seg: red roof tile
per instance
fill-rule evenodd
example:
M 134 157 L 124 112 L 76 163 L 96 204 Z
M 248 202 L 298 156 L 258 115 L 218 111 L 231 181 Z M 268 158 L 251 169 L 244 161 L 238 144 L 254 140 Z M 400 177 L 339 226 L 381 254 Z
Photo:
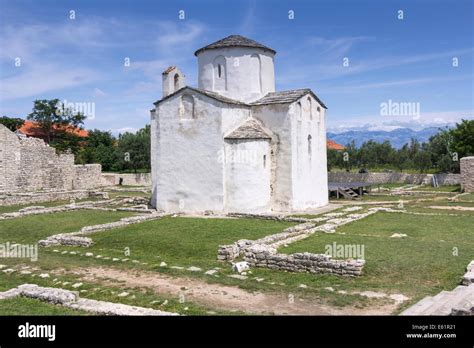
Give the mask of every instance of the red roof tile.
M 344 150 L 345 148 L 345 147 L 329 139 L 327 139 L 327 149 L 338 150 Z

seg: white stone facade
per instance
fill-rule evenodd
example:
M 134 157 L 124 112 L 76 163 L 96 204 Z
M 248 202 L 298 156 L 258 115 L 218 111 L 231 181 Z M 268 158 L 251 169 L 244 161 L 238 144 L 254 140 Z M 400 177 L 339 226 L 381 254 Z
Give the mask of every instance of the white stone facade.
M 275 92 L 274 58 L 275 51 L 243 37 L 231 36 L 197 51 L 199 71 L 199 88 L 183 87 L 172 92 L 164 91 L 163 98 L 156 102 L 151 114 L 152 205 L 166 212 L 202 213 L 207 211 L 220 212 L 282 212 L 305 211 L 325 205 L 328 201 L 327 187 L 325 106 L 310 89 Z

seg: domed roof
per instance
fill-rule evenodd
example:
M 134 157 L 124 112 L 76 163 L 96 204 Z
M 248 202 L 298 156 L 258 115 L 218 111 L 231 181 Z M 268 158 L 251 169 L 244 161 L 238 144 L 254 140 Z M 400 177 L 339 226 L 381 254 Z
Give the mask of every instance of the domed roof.
M 253 40 L 247 38 L 240 35 L 231 35 L 229 36 L 210 44 L 199 49 L 195 52 L 195 56 L 206 50 L 222 48 L 235 47 L 243 47 L 258 48 L 272 52 L 274 54 L 276 54 L 276 51 Z

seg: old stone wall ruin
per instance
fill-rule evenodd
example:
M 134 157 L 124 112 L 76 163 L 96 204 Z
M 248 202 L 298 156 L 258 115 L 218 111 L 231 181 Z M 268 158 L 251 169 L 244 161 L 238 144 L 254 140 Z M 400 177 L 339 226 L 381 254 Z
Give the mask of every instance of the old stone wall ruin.
M 464 192 L 474 192 L 474 156 L 469 156 L 471 157 L 465 157 L 461 158 L 460 162 L 461 182 L 461 187 Z
M 101 186 L 101 164 L 79 165 L 74 165 L 74 155 L 69 153 L 57 154 L 55 149 L 46 144 L 42 139 L 32 138 L 17 134 L 0 124 L 0 192 L 27 192 L 45 190 L 76 190 L 93 188 Z
M 433 178 L 433 174 L 418 174 L 400 173 L 396 172 L 392 173 L 358 173 L 336 172 L 328 172 L 328 182 L 366 182 L 374 184 L 402 183 L 409 184 L 418 184 L 431 185 Z M 456 185 L 460 183 L 460 174 L 436 174 L 439 185 Z

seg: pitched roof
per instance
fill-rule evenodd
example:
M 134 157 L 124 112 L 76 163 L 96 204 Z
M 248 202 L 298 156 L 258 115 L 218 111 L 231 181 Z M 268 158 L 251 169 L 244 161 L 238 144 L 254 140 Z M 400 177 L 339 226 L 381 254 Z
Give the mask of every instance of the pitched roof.
M 247 120 L 237 128 L 224 137 L 226 139 L 271 139 L 271 135 L 265 130 L 260 122 L 253 118 Z
M 243 47 L 260 48 L 271 52 L 276 55 L 276 51 L 253 40 L 247 38 L 240 35 L 231 35 L 201 48 L 196 51 L 195 54 L 196 56 L 200 53 L 206 50 L 213 49 L 231 47 Z
M 329 139 L 327 139 L 327 149 L 335 150 L 340 151 L 340 150 L 344 150 L 345 148 L 344 146 L 337 143 Z
M 43 129 L 39 126 L 37 122 L 31 121 L 26 120 L 22 126 L 16 132 L 20 132 L 25 135 L 32 137 L 43 138 L 46 136 Z M 80 128 L 76 128 L 71 126 L 61 126 L 53 125 L 52 131 L 64 131 L 71 134 L 81 137 L 88 137 L 88 131 Z
M 291 103 L 299 99 L 307 94 L 311 94 L 318 102 L 323 108 L 328 109 L 324 104 L 316 95 L 311 89 L 308 88 L 304 89 L 300 89 L 284 91 L 272 92 L 267 94 L 263 97 L 249 104 L 254 105 L 281 104 L 287 103 Z
M 162 75 L 166 75 L 167 74 L 173 70 L 177 68 L 174 66 L 170 66 L 164 71 L 163 71 Z
M 187 86 L 185 86 L 172 93 L 165 97 L 155 102 L 154 105 L 157 105 L 164 101 L 181 92 L 187 89 L 204 95 L 214 99 L 225 103 L 245 106 L 249 106 L 246 103 L 233 99 L 223 96 L 215 92 Z

